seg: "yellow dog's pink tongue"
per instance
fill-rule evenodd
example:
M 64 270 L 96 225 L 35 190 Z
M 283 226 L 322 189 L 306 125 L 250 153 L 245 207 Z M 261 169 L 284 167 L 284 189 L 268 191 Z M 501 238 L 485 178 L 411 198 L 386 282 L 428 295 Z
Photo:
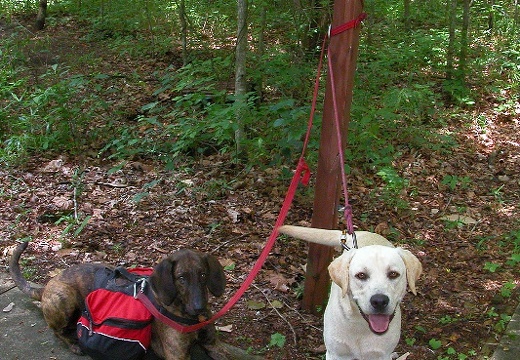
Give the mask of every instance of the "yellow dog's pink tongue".
M 374 315 L 370 315 L 368 316 L 370 327 L 374 333 L 383 333 L 387 331 L 391 320 L 391 316 L 387 315 L 375 314 Z

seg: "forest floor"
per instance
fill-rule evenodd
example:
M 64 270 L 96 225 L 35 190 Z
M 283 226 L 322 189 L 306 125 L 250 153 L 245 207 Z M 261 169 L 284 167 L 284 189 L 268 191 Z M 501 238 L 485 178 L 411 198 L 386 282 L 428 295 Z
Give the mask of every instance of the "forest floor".
M 166 255 L 182 247 L 190 247 L 216 255 L 225 267 L 229 285 L 224 296 L 212 302 L 217 310 L 234 294 L 251 269 L 272 230 L 288 185 L 281 168 L 254 168 L 248 171 L 234 165 L 223 155 L 208 156 L 166 172 L 160 163 L 142 159 L 121 163 L 96 156 L 96 151 L 86 151 L 81 155 L 32 156 L 20 165 L 0 170 L 0 266 L 7 272 L 7 258 L 17 240 L 30 239 L 31 243 L 22 263 L 26 274 L 35 282 L 43 282 L 60 270 L 72 264 L 90 261 L 103 261 L 119 265 L 153 265 Z M 360 230 L 375 230 L 417 255 L 423 264 L 424 272 L 418 284 L 418 295 L 406 294 L 403 305 L 403 331 L 397 353 L 411 352 L 410 360 L 483 358 L 491 354 L 519 300 L 519 261 L 510 258 L 520 245 L 520 103 L 515 114 L 504 115 L 496 111 L 494 98 L 477 105 L 475 112 L 488 118 L 485 131 L 453 121 L 444 128 L 457 140 L 458 146 L 444 153 L 406 148 L 405 139 L 394 139 L 403 152 L 392 164 L 401 176 L 409 181 L 408 187 L 398 196 L 410 206 L 402 208 L 384 202 L 385 184 L 373 171 L 354 170 L 348 180 L 356 227 Z M 249 290 L 231 311 L 217 322 L 224 340 L 265 355 L 269 359 L 319 359 L 323 357 L 322 318 L 299 310 L 307 251 L 306 243 L 281 237 L 275 245 L 262 270 Z M 55 61 L 67 64 L 71 71 L 128 74 L 136 72 L 144 78 L 167 66 L 167 60 L 137 59 L 116 53 L 105 47 L 102 41 L 86 41 L 80 25 L 71 21 L 25 37 L 47 37 L 47 49 L 27 49 L 35 74 L 41 73 Z M 121 108 L 136 109 L 153 99 L 151 87 L 115 78 L 113 86 L 125 89 L 114 93 L 113 104 Z M 300 189 L 286 223 L 309 226 L 312 210 L 312 191 Z M 95 70 L 87 63 L 74 67 L 73 59 L 79 55 L 89 54 L 97 59 Z M 81 220 L 90 215 L 90 221 L 74 236 L 76 213 Z M 10 30 L 0 27 L 0 36 Z M 287 340 L 282 345 L 279 334 Z

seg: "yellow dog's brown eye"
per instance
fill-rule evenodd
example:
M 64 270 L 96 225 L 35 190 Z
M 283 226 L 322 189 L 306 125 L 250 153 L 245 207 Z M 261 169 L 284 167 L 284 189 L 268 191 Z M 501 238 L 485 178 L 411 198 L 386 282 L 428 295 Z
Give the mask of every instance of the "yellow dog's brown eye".
M 365 273 L 361 272 L 355 275 L 356 278 L 360 280 L 366 280 L 368 277 L 369 276 Z
M 388 274 L 388 278 L 393 279 L 395 279 L 399 277 L 401 275 L 398 272 L 394 271 L 390 271 Z

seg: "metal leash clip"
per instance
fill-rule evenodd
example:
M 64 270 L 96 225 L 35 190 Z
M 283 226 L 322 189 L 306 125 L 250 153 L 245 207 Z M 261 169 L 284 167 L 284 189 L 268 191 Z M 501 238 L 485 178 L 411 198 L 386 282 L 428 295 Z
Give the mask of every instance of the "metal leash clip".
M 349 246 L 348 246 L 346 242 L 347 238 L 347 234 L 346 230 L 343 230 L 341 235 L 340 238 L 340 242 L 343 249 L 347 251 L 351 250 Z
M 147 279 L 145 278 L 141 278 L 135 283 L 134 284 L 134 295 L 133 293 L 134 299 L 137 299 L 138 293 L 137 286 L 140 285 L 139 293 L 144 293 L 145 287 L 146 287 Z
M 357 240 L 355 232 L 351 233 L 353 234 L 348 234 L 346 230 L 343 230 L 340 238 L 340 242 L 343 249 L 347 251 L 351 250 L 351 249 L 347 244 L 347 235 L 351 235 L 352 236 L 352 240 L 353 248 L 357 249 L 358 247 Z

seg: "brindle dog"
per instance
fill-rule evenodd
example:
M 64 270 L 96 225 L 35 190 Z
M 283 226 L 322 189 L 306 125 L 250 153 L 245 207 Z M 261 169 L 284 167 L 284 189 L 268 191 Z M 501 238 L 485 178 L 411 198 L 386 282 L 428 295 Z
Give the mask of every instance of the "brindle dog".
M 186 249 L 182 249 L 162 260 L 155 268 L 150 280 L 151 288 L 156 302 L 171 313 L 184 318 L 193 319 L 204 319 L 210 316 L 208 304 L 208 291 L 215 296 L 222 296 L 225 286 L 225 277 L 222 266 L 215 257 Z M 104 264 L 82 264 L 71 266 L 53 278 L 43 287 L 33 287 L 24 279 L 18 263 L 21 255 L 29 243 L 25 242 L 17 246 L 10 260 L 10 274 L 20 290 L 35 300 L 41 301 L 41 306 L 45 320 L 56 336 L 66 342 L 74 353 L 81 354 L 76 335 L 76 323 L 84 306 L 84 299 L 93 289 L 95 272 L 99 269 L 108 266 Z M 167 360 L 182 360 L 189 359 L 189 350 L 193 343 L 211 344 L 215 343 L 215 329 L 212 324 L 194 333 L 183 334 L 155 319 L 152 325 L 152 350 L 160 357 Z

